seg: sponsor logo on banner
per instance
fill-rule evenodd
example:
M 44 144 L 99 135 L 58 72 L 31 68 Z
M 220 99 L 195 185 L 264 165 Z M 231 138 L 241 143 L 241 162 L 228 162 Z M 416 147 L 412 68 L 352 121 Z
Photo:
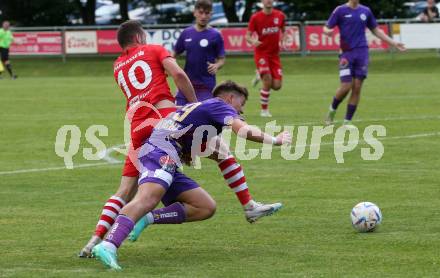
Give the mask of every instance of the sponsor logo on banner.
M 15 32 L 14 35 L 14 40 L 10 47 L 10 51 L 11 55 L 51 55 L 62 54 L 62 39 L 61 32 Z
M 180 29 L 151 29 L 146 32 L 147 36 L 147 42 L 151 44 L 157 44 L 161 45 L 169 51 L 172 51 L 175 44 L 180 35 L 182 30 Z
M 223 37 L 225 49 L 226 52 L 254 52 L 254 47 L 247 43 L 245 39 L 247 28 L 243 27 L 239 27 L 237 28 L 224 28 L 219 30 Z M 174 46 L 182 31 L 182 29 L 151 29 L 146 31 L 147 39 L 147 43 L 161 45 L 169 51 L 173 50 Z M 96 31 L 97 37 L 98 53 L 120 53 L 121 51 L 116 39 L 116 30 L 101 30 Z M 285 50 L 290 51 L 297 51 L 300 49 L 299 28 L 295 26 L 286 27 L 287 40 L 286 38 Z M 203 40 L 199 42 L 202 47 L 206 47 L 210 42 Z
M 336 51 L 340 49 L 340 35 L 337 27 L 332 37 L 325 36 L 323 30 L 323 26 L 316 25 L 314 26 L 305 26 L 306 36 L 306 46 L 307 50 L 312 51 Z M 366 33 L 368 44 L 371 49 L 388 49 L 389 47 L 386 43 L 382 41 L 378 38 L 373 35 L 368 28 Z M 379 28 L 383 30 L 386 33 L 388 33 L 388 27 L 385 25 L 379 25 Z
M 97 33 L 98 53 L 121 53 L 122 51 L 117 41 L 117 31 L 115 30 L 98 30 Z
M 228 52 L 254 52 L 254 47 L 248 43 L 245 38 L 245 35 L 248 28 L 242 27 L 240 28 L 224 28 L 220 30 L 223 37 L 225 49 Z M 289 51 L 298 51 L 300 48 L 299 28 L 296 26 L 290 26 L 286 28 L 286 35 L 287 37 L 284 50 Z
M 66 53 L 71 54 L 81 54 L 79 53 L 88 54 L 98 53 L 97 36 L 96 31 L 69 31 L 65 33 L 65 41 Z

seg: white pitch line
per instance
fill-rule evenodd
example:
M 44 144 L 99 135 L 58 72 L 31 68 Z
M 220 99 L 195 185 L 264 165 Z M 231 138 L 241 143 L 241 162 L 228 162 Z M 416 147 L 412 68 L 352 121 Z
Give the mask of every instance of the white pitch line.
M 123 161 L 117 159 L 110 156 L 112 152 L 119 151 L 122 147 L 126 147 L 126 145 L 125 144 L 121 144 L 119 145 L 113 146 L 99 153 L 99 155 L 100 157 L 103 153 L 104 155 L 102 159 L 102 160 L 106 161 L 109 163 L 122 163 Z
M 52 171 L 63 170 L 68 170 L 64 165 L 59 167 L 39 168 L 30 169 L 26 169 L 7 171 L 0 172 L 0 175 L 8 175 L 25 173 L 38 172 Z M 380 140 L 384 140 L 407 139 L 420 138 L 427 137 L 440 136 L 440 132 L 433 132 L 431 133 L 427 133 L 407 135 L 403 136 L 385 137 L 377 138 Z M 107 160 L 107 162 L 97 163 L 93 163 L 79 164 L 73 167 L 74 169 L 81 168 L 98 167 L 96 166 L 115 165 L 120 164 L 123 162 L 112 158 Z M 326 145 L 331 145 L 337 143 L 342 143 L 340 142 L 324 142 L 319 145 L 323 146 Z M 307 144 L 309 145 L 294 146 L 297 147 L 309 147 L 315 145 Z M 110 148 L 108 150 L 114 150 L 120 146 L 124 145 L 118 145 Z M 365 143 L 365 140 L 359 140 L 358 143 Z M 109 155 L 112 151 L 108 151 L 105 155 Z M 274 148 L 281 148 L 278 146 Z
M 394 121 L 399 121 L 418 120 L 426 120 L 430 119 L 434 120 L 439 119 L 440 121 L 440 116 L 428 115 L 424 116 L 414 117 L 393 117 L 377 119 L 365 119 L 353 120 L 353 122 L 369 122 Z M 294 124 L 298 126 L 304 125 L 323 124 L 323 120 L 322 122 L 308 122 L 300 123 Z M 335 123 L 340 123 L 343 121 L 335 121 Z
M 19 173 L 43 172 L 47 171 L 66 170 L 70 170 L 65 167 L 66 166 L 61 166 L 59 167 L 38 168 L 30 169 L 23 169 L 19 170 L 7 171 L 0 172 L 0 175 L 21 174 Z M 120 164 L 120 162 L 103 162 L 101 163 L 92 163 L 80 164 L 73 166 L 72 170 L 78 168 L 84 168 L 100 166 L 114 164 Z

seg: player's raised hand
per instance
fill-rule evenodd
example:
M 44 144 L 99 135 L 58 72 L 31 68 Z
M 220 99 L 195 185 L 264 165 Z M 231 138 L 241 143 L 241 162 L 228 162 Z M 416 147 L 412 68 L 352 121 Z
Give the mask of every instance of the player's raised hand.
M 213 63 L 207 62 L 208 66 L 208 68 L 207 69 L 209 74 L 214 75 L 216 74 L 219 69 L 219 67 L 217 63 Z
M 275 137 L 276 139 L 276 141 L 274 145 L 278 145 L 291 144 L 292 142 L 292 138 L 291 134 L 287 131 L 283 131 L 285 132 L 282 132 Z

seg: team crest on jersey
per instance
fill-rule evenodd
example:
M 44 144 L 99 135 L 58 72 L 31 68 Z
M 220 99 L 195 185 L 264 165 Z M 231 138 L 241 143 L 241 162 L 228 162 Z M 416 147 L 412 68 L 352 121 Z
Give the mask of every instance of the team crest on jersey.
M 346 69 L 348 67 L 349 63 L 349 61 L 345 58 L 341 58 L 340 60 L 339 67 L 340 65 L 340 69 Z
M 262 65 L 266 64 L 266 62 L 264 58 L 260 58 L 259 60 L 259 64 Z
M 274 18 L 274 24 L 278 24 L 279 22 L 279 18 Z
M 360 16 L 360 18 L 362 21 L 366 21 L 367 17 L 363 12 Z
M 175 167 L 176 165 L 173 159 L 168 155 L 163 155 L 165 156 L 160 157 L 159 162 L 162 167 L 162 169 L 168 172 L 174 172 Z
M 207 47 L 209 43 L 207 39 L 201 39 L 199 43 L 201 47 Z

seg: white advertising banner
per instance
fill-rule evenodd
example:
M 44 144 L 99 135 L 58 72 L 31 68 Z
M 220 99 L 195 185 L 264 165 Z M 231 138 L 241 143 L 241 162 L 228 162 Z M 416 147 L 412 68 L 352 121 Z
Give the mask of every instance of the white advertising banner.
M 98 52 L 96 31 L 67 31 L 65 34 L 65 46 L 67 54 L 93 54 Z
M 440 48 L 440 24 L 436 23 L 421 23 L 419 24 L 400 24 L 399 28 L 393 28 L 395 32 L 394 37 L 397 40 L 403 42 L 408 49 L 419 49 Z
M 146 32 L 147 38 L 147 42 L 151 43 L 152 44 L 157 44 L 161 45 L 167 49 L 168 51 L 172 51 L 173 47 L 176 42 L 182 31 L 182 29 L 151 29 L 147 31 Z

